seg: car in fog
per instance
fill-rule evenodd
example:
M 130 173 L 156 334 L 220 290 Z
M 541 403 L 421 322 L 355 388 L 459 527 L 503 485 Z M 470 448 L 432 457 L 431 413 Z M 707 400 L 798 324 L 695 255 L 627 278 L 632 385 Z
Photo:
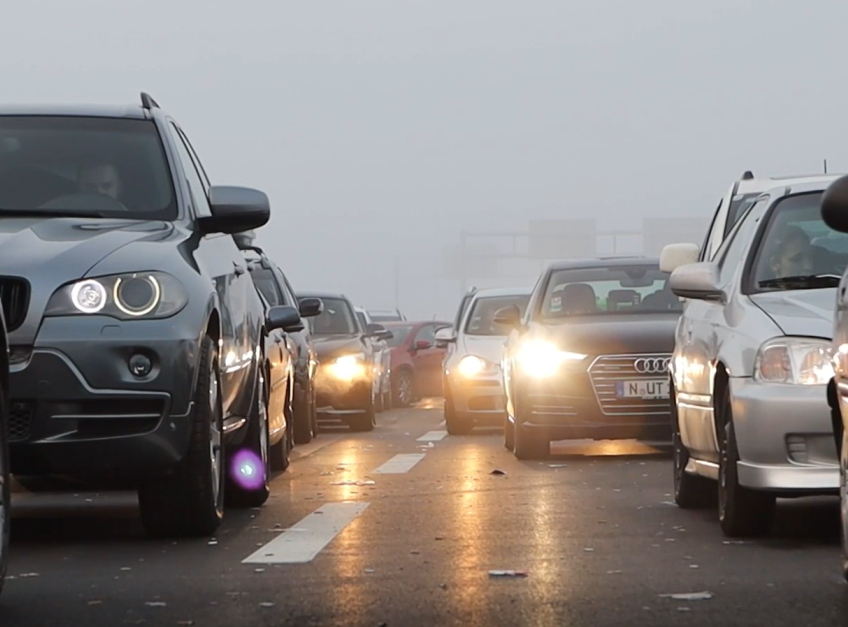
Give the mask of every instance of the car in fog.
M 839 467 L 839 482 L 841 534 L 841 562 L 843 575 L 848 581 L 848 430 L 846 426 L 848 422 L 848 295 L 848 271 L 843 273 L 835 295 L 835 323 L 831 349 L 834 377 L 829 383 L 827 396 L 830 409 Z M 848 238 L 843 234 L 848 234 L 848 177 L 842 177 L 831 184 L 823 195 L 821 206 L 822 219 L 828 227 L 843 235 L 839 238 L 848 244 Z
M 323 302 L 323 310 L 319 315 L 308 319 L 318 361 L 315 379 L 319 417 L 336 419 L 346 424 L 354 431 L 371 431 L 376 425 L 377 397 L 379 393 L 379 381 L 371 339 L 389 339 L 392 335 L 382 325 L 373 325 L 369 328 L 363 328 L 356 316 L 352 302 L 344 294 L 321 293 L 299 293 L 298 300 L 302 303 L 314 298 Z
M 438 330 L 451 324 L 439 321 L 422 322 L 386 323 L 386 328 L 394 335 L 389 341 L 392 353 L 392 378 L 394 406 L 404 408 L 421 398 L 442 396 L 441 368 L 446 348 L 437 346 L 435 335 Z
M 290 432 L 293 444 L 307 444 L 317 435 L 317 411 L 314 379 L 317 359 L 310 331 L 304 321 L 301 325 L 289 328 L 285 336 L 275 336 L 276 351 L 286 350 L 291 356 L 293 381 L 290 419 L 293 423 Z M 252 280 L 270 306 L 285 306 L 297 308 L 302 320 L 319 315 L 323 309 L 323 303 L 317 299 L 298 301 L 288 279 L 279 266 L 269 258 L 263 249 L 236 238 L 239 246 L 245 253 Z M 281 470 L 281 463 L 274 463 L 274 470 Z
M 392 405 L 391 360 L 391 350 L 385 338 L 381 337 L 369 337 L 372 347 L 377 374 L 379 378 L 377 400 L 377 411 L 381 412 L 391 409 Z M 368 329 L 379 323 L 373 319 L 368 311 L 360 307 L 355 307 L 355 312 L 361 327 Z
M 381 324 L 388 322 L 399 322 L 406 321 L 406 317 L 399 310 L 370 310 L 367 312 L 371 322 Z
M 455 348 L 446 355 L 443 364 L 444 413 L 447 431 L 452 435 L 469 434 L 475 426 L 505 426 L 506 417 L 503 376 L 501 367 L 506 339 L 513 327 L 498 325 L 494 319 L 496 312 L 516 304 L 523 316 L 530 298 L 532 288 L 478 289 L 471 299 L 465 314 L 456 327 L 445 327 L 436 332 L 436 343 L 454 344 Z
M 149 532 L 159 535 L 208 535 L 222 523 L 225 493 L 232 504 L 255 506 L 267 498 L 268 479 L 260 465 L 268 457 L 267 390 L 262 374 L 267 369 L 264 332 L 300 322 L 296 309 L 274 309 L 268 317 L 231 234 L 265 225 L 270 215 L 268 197 L 255 189 L 212 186 L 183 129 L 145 93 L 140 106 L 0 107 L 0 289 L 11 345 L 9 378 L 11 471 L 20 476 L 56 474 L 91 480 L 121 478 L 138 487 L 141 518 Z
M 711 262 L 680 265 L 673 270 L 670 281 L 673 292 L 688 301 L 679 322 L 671 367 L 674 457 L 674 498 L 679 507 L 690 508 L 711 504 L 718 492 L 718 516 L 723 533 L 731 537 L 766 534 L 772 526 L 776 498 L 835 493 L 839 486 L 839 473 L 826 389 L 834 375 L 831 354 L 835 296 L 848 259 L 848 239 L 828 227 L 821 218 L 820 202 L 828 181 L 779 186 L 761 195 L 737 223 Z M 663 252 L 666 267 L 676 266 L 673 247 Z
M 8 406 L 9 354 L 5 320 L 2 310 L 0 310 L 0 593 L 2 591 L 7 570 L 11 521 L 10 505 L 11 499 L 11 480 L 8 441 L 8 431 L 9 415 Z
M 641 257 L 561 261 L 551 265 L 539 279 L 524 315 L 516 304 L 497 312 L 495 322 L 513 327 L 505 347 L 503 371 L 507 404 L 505 444 L 520 459 L 543 459 L 550 454 L 550 441 L 569 439 L 638 439 L 652 441 L 669 441 L 670 425 L 667 369 L 674 343 L 674 330 L 683 305 L 668 289 L 668 274 L 660 270 L 656 259 Z

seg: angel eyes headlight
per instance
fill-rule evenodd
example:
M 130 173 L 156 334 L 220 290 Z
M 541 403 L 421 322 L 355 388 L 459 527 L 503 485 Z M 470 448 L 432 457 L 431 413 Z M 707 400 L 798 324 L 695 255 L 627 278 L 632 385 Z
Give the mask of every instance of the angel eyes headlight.
M 126 320 L 137 319 L 164 318 L 178 313 L 186 304 L 188 300 L 186 290 L 178 280 L 169 274 L 158 272 L 139 272 L 86 279 L 64 286 L 54 293 L 45 311 L 45 316 L 59 316 L 100 314 Z

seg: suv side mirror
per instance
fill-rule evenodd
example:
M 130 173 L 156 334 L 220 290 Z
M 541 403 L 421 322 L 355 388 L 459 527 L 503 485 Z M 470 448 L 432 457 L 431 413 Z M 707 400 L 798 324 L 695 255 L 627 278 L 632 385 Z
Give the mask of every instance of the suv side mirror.
M 689 264 L 698 262 L 698 258 L 700 251 L 700 245 L 689 243 L 680 243 L 665 246 L 661 252 L 659 263 L 660 271 L 671 274 L 678 267 Z
M 823 194 L 821 202 L 821 216 L 826 225 L 837 232 L 848 233 L 848 176 L 844 176 L 834 181 Z
M 264 192 L 251 188 L 227 186 L 212 186 L 209 191 L 209 201 L 211 216 L 200 217 L 197 221 L 203 234 L 218 233 L 234 234 L 262 227 L 270 220 L 270 205 L 268 197 Z
M 304 329 L 300 314 L 294 307 L 288 306 L 274 306 L 269 309 L 266 316 L 266 327 L 269 331 L 279 329 L 281 329 L 286 332 L 298 332 Z
M 300 301 L 298 307 L 300 315 L 303 318 L 317 317 L 324 311 L 324 305 L 323 301 L 317 298 L 305 298 Z
M 393 338 L 394 334 L 381 324 L 372 323 L 367 325 L 366 330 L 366 334 L 370 337 L 379 340 L 387 340 Z
M 516 328 L 520 326 L 522 317 L 521 311 L 518 305 L 513 304 L 497 311 L 492 320 L 497 324 L 505 327 Z
M 719 272 L 716 264 L 709 262 L 700 262 L 682 266 L 675 270 L 669 278 L 669 286 L 676 296 L 690 299 L 724 303 L 726 299 L 726 294 L 719 286 Z
M 457 332 L 451 327 L 444 327 L 437 330 L 435 334 L 436 346 L 439 347 L 443 347 L 451 343 L 456 342 L 457 338 Z

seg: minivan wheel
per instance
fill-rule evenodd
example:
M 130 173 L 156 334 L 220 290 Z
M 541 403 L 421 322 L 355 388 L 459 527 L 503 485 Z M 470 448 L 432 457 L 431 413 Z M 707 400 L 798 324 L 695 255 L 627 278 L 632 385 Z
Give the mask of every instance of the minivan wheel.
M 728 537 L 753 537 L 767 534 L 771 528 L 774 519 L 776 500 L 771 494 L 746 488 L 739 484 L 737 466 L 739 456 L 732 417 L 732 411 L 729 386 L 725 386 L 722 397 L 721 416 L 723 428 L 720 434 L 720 453 L 718 499 L 719 520 L 722 531 Z
M 267 501 L 271 492 L 271 473 L 269 443 L 268 395 L 263 367 L 257 374 L 253 405 L 251 410 L 243 448 L 227 458 L 230 472 L 226 473 L 227 481 L 227 505 L 238 508 L 259 507 Z M 240 460 L 236 457 L 243 451 L 250 455 L 250 459 Z M 262 473 L 262 478 L 256 477 L 256 473 Z
M 218 529 L 223 519 L 224 485 L 223 415 L 220 391 L 220 379 L 216 344 L 208 335 L 202 342 L 198 376 L 193 398 L 190 441 L 186 454 L 172 474 L 147 481 L 139 490 L 139 503 L 142 522 L 150 534 L 157 536 L 209 536 Z

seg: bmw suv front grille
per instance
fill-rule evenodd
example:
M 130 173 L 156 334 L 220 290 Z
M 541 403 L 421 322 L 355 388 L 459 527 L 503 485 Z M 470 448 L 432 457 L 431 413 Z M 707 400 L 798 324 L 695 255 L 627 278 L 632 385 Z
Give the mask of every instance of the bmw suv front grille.
M 25 320 L 29 303 L 29 283 L 23 279 L 14 277 L 0 277 L 0 301 L 8 331 L 12 332 L 21 326 Z
M 620 397 L 617 391 L 618 386 L 640 381 L 669 381 L 668 366 L 671 358 L 670 354 L 639 354 L 635 355 L 605 355 L 597 357 L 588 370 L 596 398 L 603 413 L 609 416 L 670 414 L 669 400 L 665 398 L 648 399 Z

